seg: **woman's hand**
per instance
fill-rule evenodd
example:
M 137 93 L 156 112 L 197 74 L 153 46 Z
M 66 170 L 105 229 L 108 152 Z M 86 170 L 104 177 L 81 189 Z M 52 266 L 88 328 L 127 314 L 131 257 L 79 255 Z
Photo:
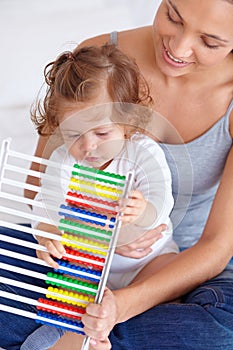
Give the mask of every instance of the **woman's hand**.
M 151 246 L 158 240 L 162 237 L 162 232 L 166 230 L 167 228 L 166 224 L 162 224 L 158 226 L 158 227 L 151 230 L 145 232 L 141 237 L 129 244 L 117 247 L 115 252 L 120 255 L 132 258 L 139 259 L 144 257 L 148 255 L 152 251 Z
M 46 248 L 48 252 L 46 252 L 38 250 L 36 251 L 37 257 L 43 260 L 52 267 L 56 269 L 58 269 L 59 265 L 52 259 L 51 255 L 57 258 L 61 258 L 65 253 L 65 249 L 62 244 L 58 241 L 39 236 L 36 236 L 38 243 Z M 61 234 L 59 230 L 54 226 L 40 223 L 39 225 L 38 223 L 37 229 L 43 231 L 60 235 Z
M 110 350 L 112 347 L 110 342 L 108 338 L 106 340 L 100 341 L 96 340 L 92 338 L 90 342 L 91 348 L 91 349 L 100 350 Z
M 116 299 L 113 293 L 106 287 L 104 294 L 102 302 L 99 304 L 88 304 L 86 310 L 86 314 L 83 315 L 82 320 L 84 327 L 84 331 L 87 335 L 91 337 L 90 344 L 94 349 L 102 350 L 106 350 L 111 349 L 111 345 L 108 339 L 109 334 L 113 328 L 117 321 L 117 312 Z

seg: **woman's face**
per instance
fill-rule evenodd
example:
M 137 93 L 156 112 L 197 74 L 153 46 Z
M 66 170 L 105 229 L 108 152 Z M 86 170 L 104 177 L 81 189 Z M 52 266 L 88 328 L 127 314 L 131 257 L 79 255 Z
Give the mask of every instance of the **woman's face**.
M 231 51 L 233 48 L 233 4 L 227 1 L 221 0 L 163 0 L 156 15 L 153 26 L 154 32 L 154 41 L 156 62 L 160 70 L 165 74 L 169 76 L 180 76 L 191 72 L 204 70 L 207 68 L 220 64 L 226 58 L 232 59 L 233 55 Z

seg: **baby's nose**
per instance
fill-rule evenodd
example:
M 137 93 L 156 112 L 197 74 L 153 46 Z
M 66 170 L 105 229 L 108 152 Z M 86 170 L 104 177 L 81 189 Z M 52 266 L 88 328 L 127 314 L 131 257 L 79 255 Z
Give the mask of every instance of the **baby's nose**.
M 86 152 L 89 152 L 97 148 L 97 144 L 94 136 L 88 135 L 83 135 L 82 145 L 82 149 Z

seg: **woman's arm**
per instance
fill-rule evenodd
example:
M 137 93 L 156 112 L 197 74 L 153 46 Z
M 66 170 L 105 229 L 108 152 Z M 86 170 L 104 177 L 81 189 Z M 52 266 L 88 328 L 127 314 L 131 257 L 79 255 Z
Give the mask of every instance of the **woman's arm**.
M 125 288 L 115 291 L 111 295 L 111 302 L 109 302 L 109 298 L 100 305 L 90 304 L 87 308 L 87 314 L 83 316 L 83 321 L 86 327 L 85 331 L 94 338 L 101 339 L 108 334 L 116 323 L 122 322 L 149 309 L 154 306 L 161 303 L 173 300 L 190 291 L 202 283 L 221 273 L 233 255 L 233 222 L 232 218 L 233 206 L 233 149 L 231 149 L 226 164 L 219 188 L 216 195 L 207 223 L 201 238 L 194 246 L 179 254 L 168 264 L 159 271 L 148 278 L 137 281 Z
M 44 149 L 48 138 L 40 136 L 38 140 L 38 141 L 35 153 L 34 155 L 38 157 L 42 157 L 43 151 Z M 31 185 L 40 186 L 40 179 L 33 176 L 28 175 L 26 179 L 26 183 Z M 44 172 L 45 170 L 46 169 L 41 167 L 38 163 L 32 162 L 29 170 L 40 171 Z M 30 199 L 34 199 L 36 192 L 30 191 L 32 190 L 25 189 L 24 191 L 24 195 L 25 197 Z
M 36 149 L 34 156 L 42 158 L 49 159 L 50 156 L 55 149 L 63 143 L 62 139 L 61 138 L 59 130 L 53 135 L 51 136 L 41 136 L 39 137 Z M 26 179 L 26 183 L 31 185 L 40 186 L 40 179 L 36 177 L 28 175 Z M 45 172 L 46 167 L 35 162 L 31 162 L 30 170 L 33 170 L 39 172 Z M 32 190 L 25 189 L 24 191 L 24 195 L 25 197 L 30 199 L 34 199 L 36 192 L 30 191 Z

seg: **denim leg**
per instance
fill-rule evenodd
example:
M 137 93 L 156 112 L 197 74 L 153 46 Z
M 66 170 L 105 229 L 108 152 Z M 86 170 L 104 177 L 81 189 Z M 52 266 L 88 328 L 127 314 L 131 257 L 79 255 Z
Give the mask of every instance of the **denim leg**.
M 49 345 L 56 343 L 61 335 L 60 331 L 53 327 L 44 327 L 38 324 L 32 319 L 17 315 L 2 311 L 0 313 L 0 346 L 8 350 L 19 350 L 22 344 L 22 349 L 27 349 L 34 350 L 33 346 L 35 345 L 35 349 L 43 349 L 46 347 L 38 347 L 37 340 L 37 336 L 41 338 L 41 344 L 45 345 L 46 341 L 43 341 L 43 333 L 45 338 L 49 330 L 53 329 L 49 334 Z M 38 265 L 21 260 L 14 259 L 0 255 L 0 261 L 2 262 L 43 273 L 47 273 L 49 268 Z M 41 287 L 48 288 L 43 280 L 33 278 L 29 276 L 19 274 L 1 269 L 1 276 L 9 278 Z M 0 286 L 0 290 L 9 292 L 37 300 L 40 297 L 44 297 L 44 295 L 27 290 L 8 285 L 1 283 Z M 35 243 L 35 239 L 29 234 L 23 232 L 0 227 L 0 233 L 10 236 Z M 34 250 L 0 241 L 0 246 L 1 248 L 28 255 L 35 257 L 36 255 Z M 4 298 L 1 298 L 1 304 L 5 304 L 14 307 L 20 308 L 24 310 L 36 313 L 37 312 L 34 306 L 26 304 L 20 303 L 16 301 Z M 29 336 L 37 330 L 33 337 Z
M 144 313 L 116 326 L 110 334 L 110 339 L 113 350 L 199 350 L 233 350 L 233 267 L 229 266 L 224 272 L 217 277 L 203 284 L 198 288 L 184 297 L 180 304 L 164 304 L 153 308 Z

